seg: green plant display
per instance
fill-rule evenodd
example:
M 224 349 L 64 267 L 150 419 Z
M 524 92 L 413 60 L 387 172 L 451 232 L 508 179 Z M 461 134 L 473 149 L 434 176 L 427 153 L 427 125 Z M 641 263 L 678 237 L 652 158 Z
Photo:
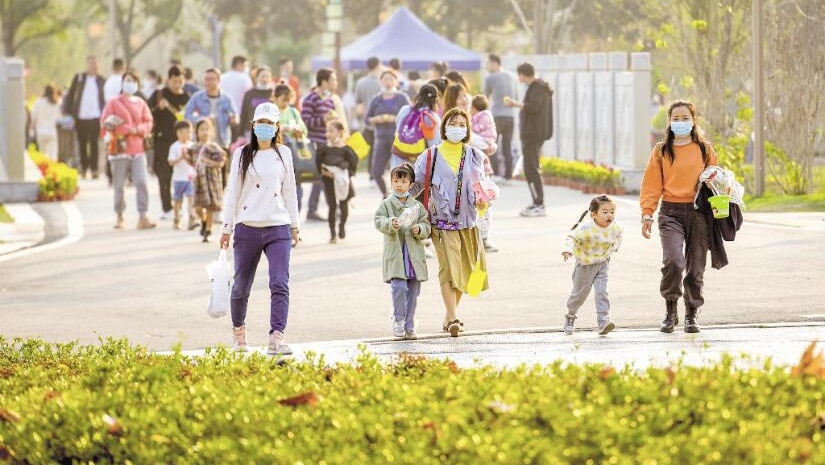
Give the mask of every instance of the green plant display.
M 504 370 L 485 368 L 462 369 L 449 361 L 407 355 L 388 365 L 363 352 L 353 363 L 329 366 L 320 358 L 310 356 L 309 361 L 280 363 L 269 356 L 238 356 L 225 349 L 207 350 L 205 356 L 161 355 L 130 346 L 126 340 L 105 340 L 97 347 L 0 338 L 0 463 L 185 464 L 273 463 L 282 464 L 604 464 L 823 464 L 825 457 L 825 370 L 821 357 L 806 352 L 807 362 L 792 370 L 767 363 L 757 368 L 738 368 L 731 357 L 702 368 L 683 366 L 638 370 L 597 365 L 552 365 Z
M 542 172 L 551 184 L 564 185 L 588 191 L 606 191 L 610 193 L 618 193 L 623 190 L 621 172 L 617 169 L 603 165 L 598 165 L 590 161 L 575 161 L 556 158 L 542 158 L 541 163 Z

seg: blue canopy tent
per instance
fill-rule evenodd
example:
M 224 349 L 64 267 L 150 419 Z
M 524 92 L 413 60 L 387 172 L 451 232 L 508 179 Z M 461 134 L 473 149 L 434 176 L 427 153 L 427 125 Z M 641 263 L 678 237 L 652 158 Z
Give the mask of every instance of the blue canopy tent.
M 409 70 L 426 70 L 433 61 L 446 61 L 451 69 L 466 71 L 477 71 L 481 69 L 481 54 L 460 47 L 435 33 L 406 7 L 400 7 L 391 18 L 354 42 L 342 48 L 340 54 L 342 71 L 351 71 L 366 70 L 366 59 L 375 56 L 385 62 L 393 58 L 401 60 L 403 67 Z M 325 57 L 315 57 L 312 62 L 313 69 L 332 66 L 332 59 Z

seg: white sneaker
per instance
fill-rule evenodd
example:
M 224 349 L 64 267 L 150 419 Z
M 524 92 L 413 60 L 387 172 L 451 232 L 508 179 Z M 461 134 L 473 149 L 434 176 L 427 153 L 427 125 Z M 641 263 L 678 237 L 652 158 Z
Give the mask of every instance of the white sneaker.
M 159 217 L 160 220 L 165 220 L 163 221 L 169 220 L 173 218 L 173 214 L 170 210 L 170 212 L 163 212 Z
M 245 325 L 238 327 L 233 327 L 233 350 L 237 352 L 248 352 L 248 346 L 246 338 L 246 330 Z
M 396 321 L 395 321 L 393 317 L 393 336 L 397 338 L 404 338 L 406 334 L 404 328 L 405 322 L 404 320 Z
M 528 217 L 541 217 L 546 216 L 546 213 L 544 205 L 534 205 L 529 207 L 520 213 L 521 216 Z
M 269 336 L 269 346 L 268 344 L 267 354 L 275 356 L 292 355 L 293 351 L 285 342 L 285 336 L 283 332 L 279 331 L 273 331 Z
M 574 324 L 576 317 L 577 316 L 573 315 L 566 314 L 565 317 L 564 332 L 568 335 L 572 335 L 574 332 Z

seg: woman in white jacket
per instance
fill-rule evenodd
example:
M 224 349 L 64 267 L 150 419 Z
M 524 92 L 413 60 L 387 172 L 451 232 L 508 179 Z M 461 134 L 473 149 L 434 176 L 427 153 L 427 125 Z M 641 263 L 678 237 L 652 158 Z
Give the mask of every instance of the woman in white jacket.
M 56 162 L 58 158 L 57 122 L 61 115 L 60 95 L 56 86 L 50 84 L 45 86 L 44 94 L 34 102 L 31 112 L 31 121 L 35 134 L 38 148 L 50 158 Z
M 269 267 L 269 286 L 271 295 L 269 341 L 268 354 L 273 355 L 288 355 L 293 352 L 285 342 L 284 332 L 286 327 L 289 304 L 289 264 L 291 247 L 298 245 L 299 218 L 294 170 L 290 149 L 281 143 L 280 113 L 275 103 L 265 102 L 255 108 L 250 143 L 237 149 L 233 157 L 224 203 L 224 218 L 220 247 L 228 249 L 230 238 L 234 233 L 234 257 L 235 279 L 231 293 L 231 309 L 235 351 L 247 351 L 245 319 L 248 301 L 256 270 L 262 254 L 266 255 Z

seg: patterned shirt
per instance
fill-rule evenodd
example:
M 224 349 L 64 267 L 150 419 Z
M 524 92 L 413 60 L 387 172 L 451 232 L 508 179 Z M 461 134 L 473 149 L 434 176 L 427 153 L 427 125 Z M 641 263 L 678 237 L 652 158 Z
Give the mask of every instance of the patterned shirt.
M 304 99 L 302 103 L 301 116 L 308 129 L 308 136 L 311 141 L 321 145 L 326 145 L 326 123 L 324 120 L 324 116 L 335 108 L 335 103 L 331 97 L 324 98 L 316 91 L 311 91 Z
M 606 227 L 602 227 L 596 224 L 592 217 L 587 217 L 573 230 L 568 233 L 564 242 L 563 252 L 571 252 L 579 264 L 586 265 L 604 262 L 610 258 L 611 254 L 619 250 L 621 244 L 623 228 L 616 220 Z

